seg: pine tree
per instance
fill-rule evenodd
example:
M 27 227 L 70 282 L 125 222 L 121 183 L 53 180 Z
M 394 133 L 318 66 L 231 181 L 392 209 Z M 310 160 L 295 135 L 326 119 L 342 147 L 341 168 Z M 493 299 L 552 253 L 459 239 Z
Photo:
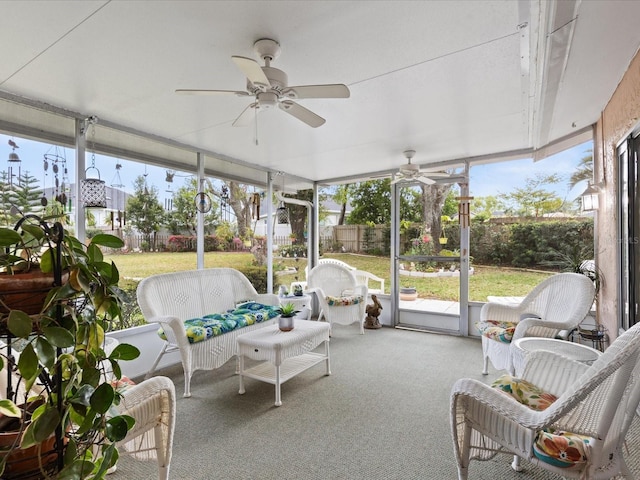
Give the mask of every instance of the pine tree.
M 37 179 L 30 175 L 28 171 L 21 173 L 18 179 L 18 183 L 12 186 L 13 192 L 13 201 L 17 208 L 24 214 L 41 214 L 43 210 L 41 200 L 43 196 L 43 190 L 39 187 L 39 183 Z

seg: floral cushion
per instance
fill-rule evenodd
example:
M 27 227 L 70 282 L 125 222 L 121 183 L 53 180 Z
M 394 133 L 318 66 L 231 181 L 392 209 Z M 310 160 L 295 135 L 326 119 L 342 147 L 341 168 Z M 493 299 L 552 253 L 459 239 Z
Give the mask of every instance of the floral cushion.
M 588 446 L 593 441 L 592 437 L 585 436 L 567 432 L 549 429 L 539 431 L 534 442 L 533 453 L 539 459 L 551 465 L 563 468 L 579 467 L 587 461 Z M 518 379 L 507 374 L 500 377 L 492 383 L 492 387 L 497 388 L 520 403 L 536 411 L 541 411 L 548 408 L 558 397 L 544 391 L 526 380 Z
M 550 393 L 545 392 L 541 389 L 528 381 L 505 374 L 500 377 L 493 382 L 492 387 L 498 389 L 514 398 L 518 402 L 536 411 L 542 411 L 549 407 L 558 398 Z
M 110 382 L 111 386 L 119 393 L 122 394 L 132 386 L 137 385 L 134 381 L 123 375 L 120 379 L 115 379 Z
M 326 300 L 329 306 L 344 306 L 355 305 L 360 303 L 364 301 L 363 296 L 342 296 L 338 297 L 334 296 L 327 296 Z
M 265 305 L 254 302 L 247 302 L 236 307 L 236 308 L 221 314 L 209 314 L 199 318 L 189 319 L 184 322 L 186 332 L 189 343 L 193 343 L 200 342 L 219 335 L 241 328 L 266 321 L 279 315 L 278 307 Z M 164 330 L 160 328 L 157 333 L 163 340 L 167 340 Z
M 513 337 L 517 323 L 504 321 L 487 320 L 482 322 L 476 322 L 476 327 L 481 335 L 493 340 L 504 343 L 510 343 Z
M 563 468 L 581 467 L 588 459 L 588 455 L 589 445 L 594 439 L 590 437 L 562 431 L 557 431 L 553 432 L 544 430 L 538 433 L 533 447 L 534 455 L 542 461 L 551 465 Z

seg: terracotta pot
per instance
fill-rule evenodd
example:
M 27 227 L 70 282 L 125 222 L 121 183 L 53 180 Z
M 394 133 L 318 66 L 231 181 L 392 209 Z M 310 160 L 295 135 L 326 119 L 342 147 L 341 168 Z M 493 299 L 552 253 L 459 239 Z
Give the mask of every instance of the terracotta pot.
M 55 436 L 52 435 L 42 443 L 25 449 L 14 449 L 8 452 L 0 451 L 0 457 L 7 457 L 5 469 L 1 479 L 16 479 L 27 480 L 44 478 L 40 466 L 46 473 L 54 477 L 58 469 L 58 455 L 55 449 Z M 19 446 L 20 426 L 20 419 L 9 418 L 0 414 L 0 450 L 9 448 L 15 444 Z M 29 407 L 30 412 L 43 402 L 36 402 Z
M 24 273 L 18 273 L 13 275 L 5 274 L 0 275 L 0 299 L 5 305 L 0 304 L 0 313 L 7 313 L 12 309 L 20 310 L 30 315 L 32 315 L 40 313 L 47 295 L 54 285 L 54 281 L 53 274 L 44 274 L 39 269 Z M 63 272 L 62 280 L 63 284 L 68 280 L 69 272 Z

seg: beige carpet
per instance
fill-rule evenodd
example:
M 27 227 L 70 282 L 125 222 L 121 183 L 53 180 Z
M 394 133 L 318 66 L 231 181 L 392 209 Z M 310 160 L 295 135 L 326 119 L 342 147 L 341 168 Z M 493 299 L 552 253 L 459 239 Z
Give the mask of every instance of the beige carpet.
M 216 371 L 199 371 L 192 377 L 192 398 L 182 398 L 183 378 L 181 366 L 160 372 L 174 379 L 178 394 L 177 423 L 170 477 L 174 479 L 262 479 L 266 480 L 391 479 L 456 479 L 456 472 L 449 422 L 449 395 L 452 384 L 461 376 L 491 381 L 496 375 L 481 376 L 481 346 L 479 340 L 392 329 L 368 330 L 361 337 L 355 327 L 337 326 L 331 341 L 332 376 L 324 376 L 324 367 L 320 364 L 282 385 L 282 407 L 274 407 L 274 386 L 249 379 L 245 381 L 246 395 L 238 395 L 238 381 L 233 360 Z M 512 472 L 508 455 L 485 462 L 473 462 L 470 468 L 470 480 L 549 480 L 562 478 L 525 462 L 523 473 Z M 124 458 L 111 480 L 156 478 L 155 465 Z M 627 458 L 636 478 L 640 478 L 640 422 L 636 420 L 628 437 L 629 451 Z

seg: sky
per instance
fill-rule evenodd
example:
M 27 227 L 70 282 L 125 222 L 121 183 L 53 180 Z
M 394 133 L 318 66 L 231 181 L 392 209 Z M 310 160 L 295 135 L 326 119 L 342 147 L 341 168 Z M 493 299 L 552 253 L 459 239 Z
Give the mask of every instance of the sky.
M 483 165 L 472 167 L 470 171 L 470 191 L 472 196 L 479 197 L 507 193 L 518 187 L 524 187 L 527 178 L 531 178 L 538 174 L 547 175 L 555 173 L 562 177 L 563 182 L 547 187 L 556 192 L 560 198 L 571 201 L 580 196 L 587 186 L 586 181 L 569 190 L 568 180 L 582 158 L 590 153 L 592 142 L 588 142 L 537 162 L 528 159 Z M 8 162 L 9 154 L 13 151 L 21 158 L 20 164 L 22 171 L 29 171 L 45 188 L 54 186 L 55 178 L 51 161 L 47 172 L 42 171 L 45 153 L 52 158 L 66 158 L 69 182 L 73 184 L 75 177 L 75 150 L 68 148 L 64 148 L 16 137 L 0 134 L 0 171 L 6 171 L 11 164 L 16 171 L 15 164 Z M 146 175 L 148 185 L 157 186 L 160 203 L 164 205 L 164 200 L 171 197 L 171 192 L 182 186 L 191 175 L 183 172 L 175 172 L 172 184 L 166 182 L 166 169 L 99 155 L 95 155 L 95 165 L 100 173 L 100 178 L 111 186 L 122 184 L 125 191 L 132 193 L 135 178 L 141 175 Z M 87 154 L 86 166 L 91 166 L 91 154 Z M 9 141 L 15 142 L 20 147 L 13 150 Z M 89 170 L 89 176 L 95 178 L 96 170 Z M 58 176 L 61 183 L 62 175 L 61 169 Z M 116 163 L 121 164 L 121 169 L 116 169 Z

